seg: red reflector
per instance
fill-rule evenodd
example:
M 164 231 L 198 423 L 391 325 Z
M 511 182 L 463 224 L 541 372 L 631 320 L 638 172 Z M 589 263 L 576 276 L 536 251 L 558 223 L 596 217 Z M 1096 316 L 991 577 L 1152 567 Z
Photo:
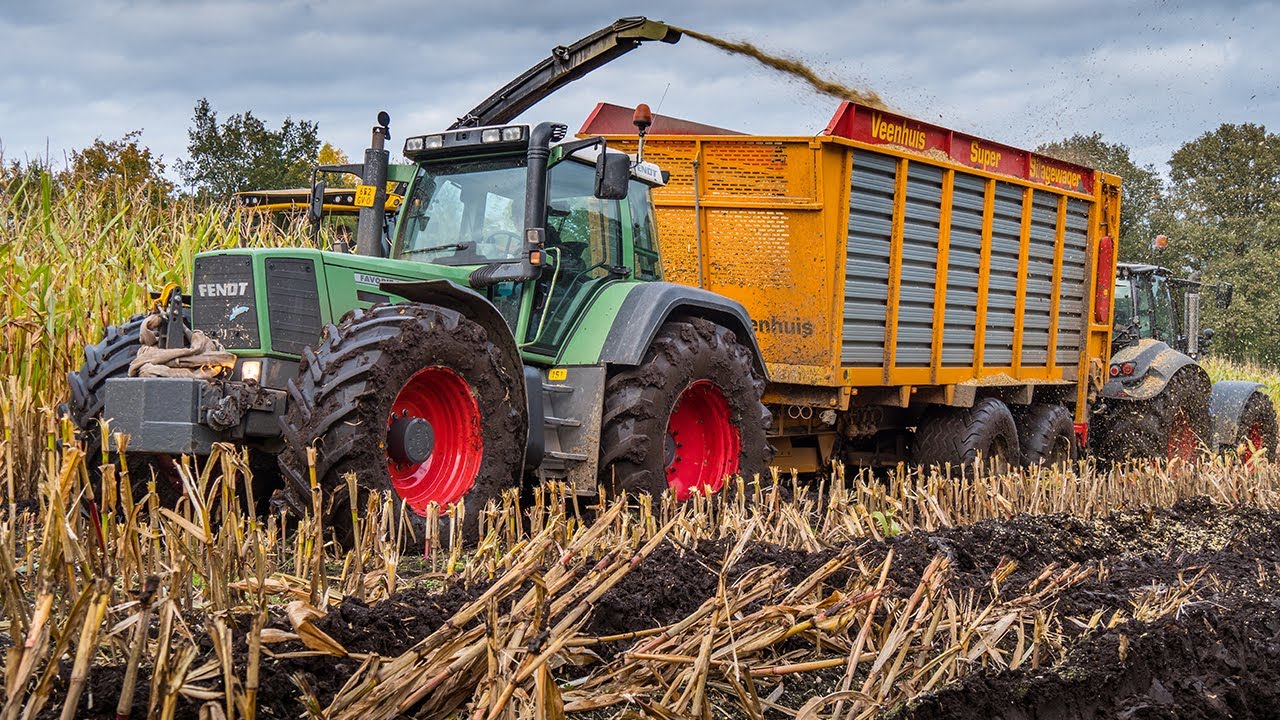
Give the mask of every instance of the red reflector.
M 1088 444 L 1089 432 L 1089 425 L 1086 423 L 1074 423 L 1074 428 L 1078 443 L 1082 447 L 1086 447 Z
M 1133 374 L 1136 366 L 1132 363 L 1125 363 L 1121 368 L 1122 373 L 1125 375 L 1129 375 Z
M 1110 236 L 1105 236 L 1099 239 L 1097 249 L 1094 308 L 1094 319 L 1096 323 L 1102 324 L 1109 323 L 1112 297 L 1113 273 L 1115 261 L 1114 250 L 1114 242 Z
M 1110 367 L 1110 375 L 1113 377 L 1120 375 L 1120 367 L 1114 365 Z

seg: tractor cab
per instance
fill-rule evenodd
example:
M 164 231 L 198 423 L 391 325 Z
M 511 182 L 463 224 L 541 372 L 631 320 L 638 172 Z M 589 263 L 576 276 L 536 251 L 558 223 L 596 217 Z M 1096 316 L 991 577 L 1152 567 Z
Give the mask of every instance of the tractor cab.
M 1118 268 L 1115 290 L 1115 317 L 1113 345 L 1116 349 L 1132 346 L 1145 339 L 1160 341 L 1193 358 L 1198 358 L 1212 340 L 1214 330 L 1200 327 L 1200 298 L 1204 283 L 1197 278 L 1176 278 L 1170 269 L 1154 265 L 1121 263 Z M 1215 292 L 1215 304 L 1221 308 L 1229 307 L 1234 290 L 1230 284 L 1212 285 Z
M 439 267 L 439 275 L 479 291 L 498 309 L 522 347 L 534 355 L 554 357 L 581 311 L 606 286 L 618 280 L 661 280 L 650 188 L 663 185 L 663 176 L 656 166 L 607 148 L 602 138 L 562 141 L 564 127 L 545 124 L 532 128 L 522 125 L 458 130 L 406 139 L 405 155 L 418 164 L 393 235 L 390 258 Z

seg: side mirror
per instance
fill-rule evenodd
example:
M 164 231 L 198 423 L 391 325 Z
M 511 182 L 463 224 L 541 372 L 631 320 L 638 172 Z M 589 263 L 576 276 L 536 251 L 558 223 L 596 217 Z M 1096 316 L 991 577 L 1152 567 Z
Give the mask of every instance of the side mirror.
M 621 200 L 626 198 L 630 176 L 631 159 L 626 154 L 605 152 L 603 148 L 596 161 L 595 185 L 594 194 L 596 198 L 604 200 Z
M 1215 291 L 1215 306 L 1220 309 L 1225 309 L 1231 306 L 1234 293 L 1234 287 L 1232 283 L 1223 283 L 1218 285 Z
M 323 214 L 323 205 L 326 186 L 324 180 L 318 180 L 313 185 L 310 197 L 308 211 L 308 219 L 314 226 L 318 226 Z

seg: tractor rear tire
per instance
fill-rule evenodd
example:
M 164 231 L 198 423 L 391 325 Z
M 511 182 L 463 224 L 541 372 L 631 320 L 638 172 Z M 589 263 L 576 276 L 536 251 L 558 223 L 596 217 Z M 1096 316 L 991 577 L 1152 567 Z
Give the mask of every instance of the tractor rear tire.
M 1211 384 L 1199 367 L 1189 366 L 1176 372 L 1160 393 L 1147 400 L 1133 401 L 1111 399 L 1095 425 L 1096 449 L 1101 458 L 1114 462 L 1130 460 L 1157 459 L 1191 461 L 1199 454 L 1210 437 L 1210 422 L 1209 405 Z
M 1017 427 L 1012 414 L 1005 403 L 995 398 L 983 398 L 969 408 L 954 408 L 939 406 L 932 408 L 917 429 L 913 440 L 912 451 L 914 463 L 927 467 L 971 465 L 980 458 L 985 466 L 995 461 L 997 470 L 1008 467 L 1022 460 Z
M 278 501 L 299 517 L 312 511 L 307 448 L 316 447 L 316 476 L 324 497 L 323 518 L 344 543 L 350 540 L 350 502 L 346 474 L 356 473 L 360 508 L 371 491 L 392 492 L 413 510 L 405 515 L 419 534 L 427 529 L 426 505 L 434 500 L 441 508 L 460 503 L 464 508 L 463 538 L 474 542 L 482 509 L 508 489 L 519 486 L 528 421 L 518 368 L 505 368 L 500 351 L 483 327 L 451 309 L 406 302 L 351 311 L 338 326 L 327 325 L 316 349 L 305 349 L 297 378 L 288 384 L 288 409 L 281 421 L 285 446 L 278 459 L 285 484 Z M 409 437 L 393 431 L 393 409 L 397 418 L 426 419 L 434 444 L 416 461 L 393 447 L 394 438 Z M 449 527 L 441 515 L 442 532 Z
M 1243 462 L 1250 463 L 1257 452 L 1264 452 L 1269 462 L 1276 462 L 1275 454 L 1279 435 L 1276 411 L 1272 400 L 1265 394 L 1259 391 L 1252 394 L 1246 403 L 1241 414 L 1234 443 L 1230 450 L 1238 453 Z
M 603 484 L 615 491 L 658 496 L 669 490 L 683 501 L 696 492 L 717 492 L 728 476 L 739 475 L 749 479 L 764 472 L 773 453 L 765 436 L 773 417 L 761 401 L 765 382 L 753 361 L 752 350 L 740 342 L 733 331 L 705 319 L 687 318 L 663 323 L 640 365 L 616 372 L 607 382 L 602 423 L 600 468 Z
M 103 412 L 105 383 L 110 379 L 128 377 L 128 367 L 142 346 L 140 332 L 146 315 L 135 315 L 122 325 L 107 327 L 100 342 L 84 347 L 84 362 L 78 370 L 68 374 L 70 397 L 64 411 L 77 430 L 77 439 L 84 445 L 86 465 L 90 478 L 96 481 L 101 478 L 100 467 L 106 462 L 117 462 L 116 453 L 110 453 L 104 461 L 99 420 Z M 171 458 L 151 454 L 127 453 L 126 457 L 132 481 L 131 489 L 135 500 L 141 500 L 147 489 L 148 482 L 154 477 L 162 505 L 174 505 L 183 493 L 180 477 Z
M 1035 403 L 1017 413 L 1017 423 L 1023 466 L 1029 467 L 1043 466 L 1053 468 L 1064 467 L 1070 464 L 1074 456 L 1075 438 L 1074 418 L 1066 407 L 1055 403 Z

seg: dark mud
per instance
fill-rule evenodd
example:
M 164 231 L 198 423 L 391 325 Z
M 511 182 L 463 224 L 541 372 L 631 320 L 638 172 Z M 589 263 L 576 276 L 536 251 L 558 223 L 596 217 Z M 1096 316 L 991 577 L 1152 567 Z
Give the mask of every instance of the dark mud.
M 1008 671 L 992 675 L 975 675 L 916 701 L 909 708 L 888 717 L 932 719 L 1055 720 L 1071 718 L 1280 718 L 1280 608 L 1274 595 L 1263 598 L 1235 593 L 1192 605 L 1176 615 L 1150 623 L 1129 623 L 1081 641 L 1056 668 L 1037 671 Z

